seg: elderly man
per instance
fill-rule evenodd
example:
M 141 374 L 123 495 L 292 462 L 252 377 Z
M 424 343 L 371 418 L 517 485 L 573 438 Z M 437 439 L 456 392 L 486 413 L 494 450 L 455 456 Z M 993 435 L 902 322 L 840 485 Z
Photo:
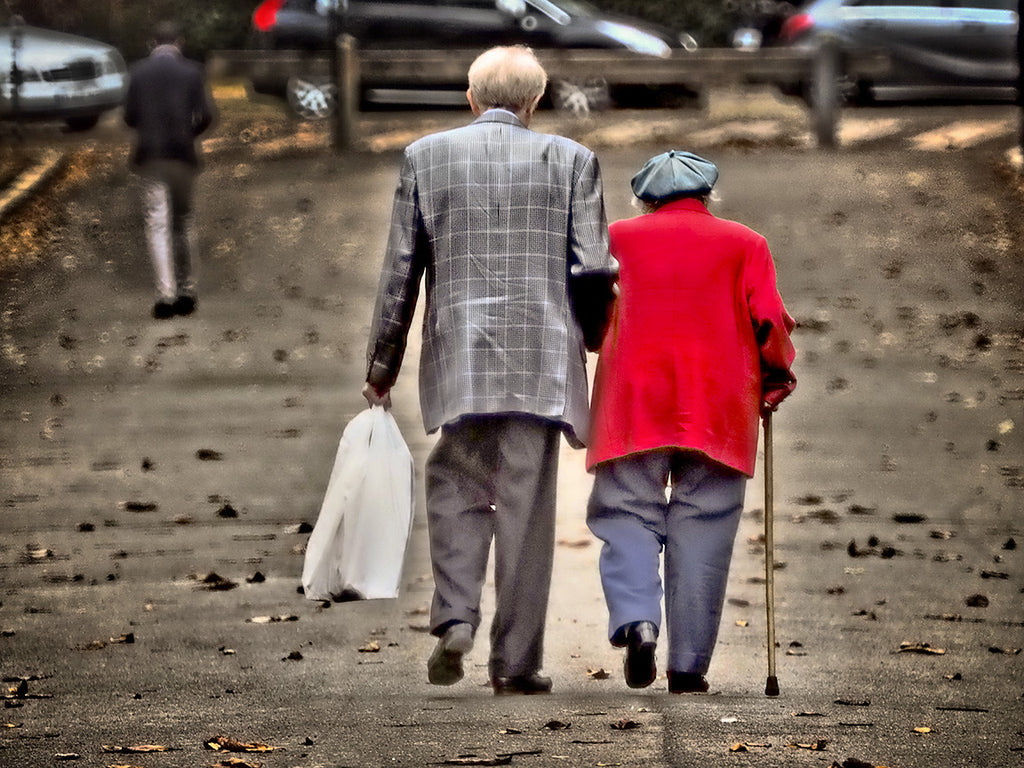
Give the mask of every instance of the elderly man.
M 420 400 L 425 429 L 442 433 L 426 464 L 427 513 L 435 589 L 431 611 L 431 632 L 440 639 L 428 662 L 428 680 L 435 685 L 452 685 L 463 677 L 463 656 L 470 651 L 481 620 L 480 601 L 491 542 L 495 545 L 496 608 L 490 631 L 489 677 L 496 695 L 548 693 L 552 680 L 540 674 L 553 552 L 558 441 L 562 432 L 576 448 L 585 442 L 588 422 L 586 347 L 597 348 L 607 320 L 617 266 L 609 253 L 601 176 L 594 153 L 574 141 L 529 130 L 528 126 L 546 86 L 547 75 L 529 48 L 501 47 L 484 52 L 469 69 L 468 101 L 477 119 L 470 125 L 421 138 L 406 149 L 393 209 L 392 222 L 368 351 L 368 374 L 363 393 L 370 404 L 390 407 L 390 392 L 400 368 L 421 280 L 425 276 L 426 303 L 420 376 Z

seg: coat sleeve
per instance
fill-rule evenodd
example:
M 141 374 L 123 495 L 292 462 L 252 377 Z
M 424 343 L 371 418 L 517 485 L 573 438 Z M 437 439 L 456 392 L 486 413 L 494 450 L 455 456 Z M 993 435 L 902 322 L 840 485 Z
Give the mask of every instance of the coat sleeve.
M 751 318 L 760 352 L 762 379 L 762 403 L 772 411 L 796 388 L 796 378 L 791 367 L 796 354 L 790 336 L 796 324 L 785 308 L 777 287 L 775 267 L 766 242 L 761 238 L 747 266 L 746 285 Z
M 404 160 L 394 201 L 389 236 L 372 323 L 367 353 L 367 381 L 379 391 L 390 389 L 397 378 L 403 360 L 408 334 L 417 302 L 420 283 L 428 260 L 429 248 L 418 207 L 415 171 L 407 153 Z
M 574 181 L 572 193 L 569 246 L 569 289 L 574 315 L 582 331 L 585 345 L 591 352 L 599 349 L 609 321 L 614 298 L 613 289 L 619 267 L 609 251 L 608 230 L 603 199 L 603 184 L 598 162 L 594 153 L 588 153 Z
M 210 128 L 216 118 L 216 110 L 212 96 L 205 82 L 201 69 L 196 67 L 191 86 L 191 101 L 193 105 L 192 126 L 194 136 L 198 136 Z

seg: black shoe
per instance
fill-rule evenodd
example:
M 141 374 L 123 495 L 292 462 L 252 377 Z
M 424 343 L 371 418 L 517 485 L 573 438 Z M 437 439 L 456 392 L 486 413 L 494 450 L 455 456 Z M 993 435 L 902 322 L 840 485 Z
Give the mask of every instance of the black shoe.
M 177 298 L 173 304 L 173 310 L 175 314 L 183 316 L 191 315 L 196 310 L 196 297 L 189 295 L 182 295 Z
M 453 685 L 464 677 L 463 656 L 471 650 L 473 645 L 473 633 L 471 625 L 465 622 L 454 622 L 440 637 L 437 644 L 428 661 L 428 679 L 431 684 L 438 685 Z
M 156 319 L 167 319 L 171 318 L 176 314 L 175 303 L 163 300 L 159 300 L 153 305 L 152 316 Z
M 709 686 L 706 680 L 701 674 L 695 673 L 674 672 L 670 670 L 667 674 L 669 690 L 672 693 L 704 693 L 709 690 Z
M 546 694 L 550 692 L 552 687 L 552 679 L 535 673 L 526 675 L 503 677 L 495 677 L 491 680 L 495 696 L 506 695 L 523 695 Z
M 632 688 L 643 688 L 649 686 L 656 677 L 656 670 L 655 653 L 657 641 L 657 629 L 651 621 L 641 621 L 630 626 L 626 632 L 627 650 L 624 662 L 624 675 L 627 685 Z

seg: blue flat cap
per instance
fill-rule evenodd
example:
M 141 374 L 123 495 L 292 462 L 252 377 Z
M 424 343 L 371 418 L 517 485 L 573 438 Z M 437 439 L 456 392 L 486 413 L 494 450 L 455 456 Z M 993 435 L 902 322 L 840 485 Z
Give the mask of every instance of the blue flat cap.
M 709 193 L 717 180 L 719 173 L 715 164 L 690 152 L 674 150 L 652 157 L 631 180 L 631 187 L 636 197 L 646 202 L 657 202 L 676 197 L 691 195 L 703 195 Z

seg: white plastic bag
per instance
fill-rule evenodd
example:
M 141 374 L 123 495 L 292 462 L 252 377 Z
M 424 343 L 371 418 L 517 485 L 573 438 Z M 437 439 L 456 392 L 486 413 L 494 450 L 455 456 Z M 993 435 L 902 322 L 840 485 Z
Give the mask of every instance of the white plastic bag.
M 344 429 L 319 515 L 307 543 L 302 578 L 305 597 L 316 600 L 397 598 L 405 551 L 413 522 L 413 464 L 411 455 L 393 416 L 381 407 L 372 407 L 355 416 Z

